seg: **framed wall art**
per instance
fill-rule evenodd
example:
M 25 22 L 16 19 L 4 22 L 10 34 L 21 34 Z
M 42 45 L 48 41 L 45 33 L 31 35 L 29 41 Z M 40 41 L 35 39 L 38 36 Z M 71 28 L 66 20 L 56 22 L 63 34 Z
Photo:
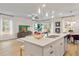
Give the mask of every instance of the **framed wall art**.
M 60 28 L 55 28 L 55 32 L 58 33 L 60 33 Z
M 60 22 L 55 22 L 55 26 L 58 27 L 60 27 Z

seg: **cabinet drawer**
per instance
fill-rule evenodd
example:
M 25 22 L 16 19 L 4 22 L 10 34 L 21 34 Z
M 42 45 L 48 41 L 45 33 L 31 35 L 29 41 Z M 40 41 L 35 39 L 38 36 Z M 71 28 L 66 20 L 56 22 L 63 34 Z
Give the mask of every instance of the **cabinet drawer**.
M 55 50 L 54 43 L 50 44 L 45 47 L 44 48 L 44 55 L 47 56 L 54 56 L 55 54 Z
M 30 43 L 26 42 L 28 43 L 24 42 L 25 46 L 24 48 L 25 52 L 25 55 L 30 56 L 41 56 L 42 54 L 42 48 L 36 45 L 34 45 Z
M 55 55 L 55 51 L 53 50 L 46 51 L 46 49 L 44 52 L 44 56 L 54 56 Z
M 45 49 L 46 51 L 54 49 L 54 43 L 52 43 L 44 47 L 44 51 Z
M 55 47 L 55 53 L 56 51 L 55 55 L 57 56 L 60 56 L 64 54 L 64 39 L 63 38 L 61 39 L 57 41 L 56 40 Z

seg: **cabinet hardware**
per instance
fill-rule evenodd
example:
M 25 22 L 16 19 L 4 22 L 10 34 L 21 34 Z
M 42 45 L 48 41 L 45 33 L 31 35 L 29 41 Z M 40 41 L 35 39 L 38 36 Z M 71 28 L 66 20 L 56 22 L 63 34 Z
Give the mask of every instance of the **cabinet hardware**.
M 50 48 L 54 47 L 52 46 L 51 44 Z
M 54 52 L 52 51 L 49 53 L 52 54 Z

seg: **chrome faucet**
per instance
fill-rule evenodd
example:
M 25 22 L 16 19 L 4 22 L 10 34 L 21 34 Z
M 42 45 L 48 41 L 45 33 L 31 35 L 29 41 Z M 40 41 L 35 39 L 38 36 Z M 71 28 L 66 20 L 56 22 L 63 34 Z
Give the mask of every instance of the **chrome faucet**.
M 44 33 L 48 38 L 48 32 L 44 32 Z

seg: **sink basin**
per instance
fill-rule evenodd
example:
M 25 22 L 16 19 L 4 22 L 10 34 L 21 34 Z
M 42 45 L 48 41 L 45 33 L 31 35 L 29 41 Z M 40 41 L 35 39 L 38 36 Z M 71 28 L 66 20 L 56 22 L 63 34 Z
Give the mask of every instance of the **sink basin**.
M 55 38 L 60 36 L 58 35 L 51 35 L 46 38 Z

